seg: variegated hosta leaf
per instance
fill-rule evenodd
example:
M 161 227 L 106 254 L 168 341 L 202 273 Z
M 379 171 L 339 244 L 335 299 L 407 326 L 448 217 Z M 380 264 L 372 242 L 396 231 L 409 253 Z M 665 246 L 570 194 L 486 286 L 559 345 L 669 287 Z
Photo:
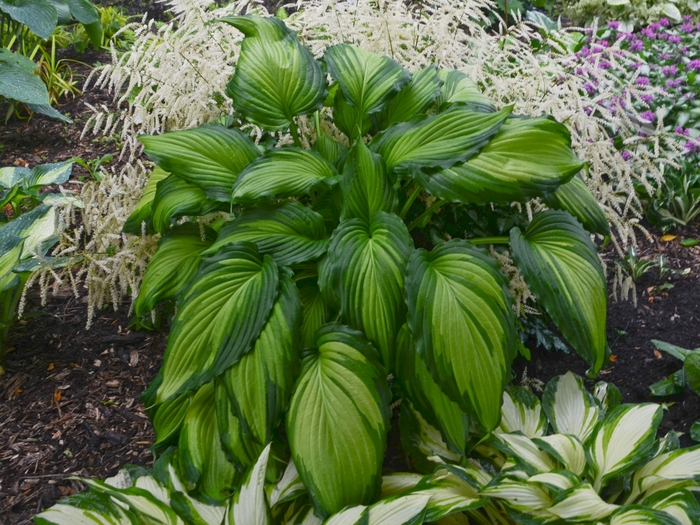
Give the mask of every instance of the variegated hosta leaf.
M 270 507 L 290 501 L 305 493 L 306 489 L 301 480 L 293 460 L 290 460 L 282 476 L 278 482 L 272 485 L 268 486 L 267 493 L 268 500 Z
M 416 117 L 424 114 L 433 105 L 440 94 L 443 82 L 439 77 L 438 69 L 433 65 L 414 73 L 410 83 L 402 88 L 399 93 L 392 97 L 389 105 L 376 117 L 379 131 L 391 125 L 400 122 L 406 122 Z
M 657 430 L 662 418 L 662 410 L 659 405 L 651 403 L 635 405 L 621 405 L 608 413 L 597 428 L 588 445 L 588 452 L 592 462 L 591 466 L 595 474 L 594 486 L 599 490 L 611 479 L 634 468 L 647 458 L 653 447 Z
M 525 481 L 521 481 L 509 479 L 497 479 L 484 489 L 480 491 L 479 495 L 501 500 L 511 508 L 517 511 L 532 514 L 550 507 L 552 500 L 546 491 L 536 484 L 531 484 Z
M 580 478 L 567 470 L 557 470 L 534 475 L 527 479 L 529 483 L 536 483 L 540 484 L 556 494 L 570 489 L 577 485 L 581 482 Z
M 610 525 L 679 525 L 679 523 L 673 516 L 662 511 L 655 510 L 640 506 L 631 505 L 622 508 L 611 517 L 610 521 Z
M 303 369 L 290 404 L 285 426 L 293 460 L 320 514 L 330 515 L 351 504 L 368 503 L 378 494 L 390 415 L 388 404 L 390 396 L 384 372 L 378 363 L 376 352 L 360 333 L 337 324 L 328 324 L 318 332 L 317 341 L 318 352 L 305 358 L 302 365 Z
M 370 149 L 380 154 L 386 163 L 388 169 L 401 173 L 412 168 L 449 168 L 468 159 L 486 146 L 496 133 L 511 112 L 513 107 L 509 106 L 495 113 L 481 113 L 462 107 L 457 107 L 438 115 L 430 116 L 418 122 L 405 122 L 394 125 L 375 136 L 370 144 Z
M 596 247 L 591 240 L 589 235 L 573 217 L 565 212 L 550 210 L 535 216 L 524 234 L 517 228 L 511 229 L 510 242 L 513 256 L 517 266 L 536 298 L 546 309 L 559 329 L 574 349 L 588 361 L 596 374 L 604 364 L 606 352 L 607 285 L 597 253 Z
M 282 198 L 290 196 L 302 196 L 317 186 L 326 187 L 336 183 L 339 176 L 335 168 L 320 155 L 312 151 L 289 147 L 270 151 L 249 165 L 241 174 L 233 190 L 233 202 L 240 202 L 249 203 L 265 198 Z
M 247 473 L 239 490 L 230 501 L 224 525 L 269 525 L 273 523 L 265 492 L 265 478 L 271 445 L 267 445 L 262 452 L 254 466 Z
M 399 494 L 412 489 L 425 477 L 421 474 L 398 472 L 382 476 L 381 498 L 385 498 Z
M 244 472 L 254 464 L 257 458 L 254 454 L 261 447 L 254 447 L 255 443 L 245 438 L 240 421 L 234 411 L 231 398 L 221 377 L 215 379 L 215 408 L 220 435 L 221 445 L 228 460 L 232 462 L 239 471 Z
M 345 111 L 335 117 L 335 123 L 342 132 L 352 139 L 362 136 L 364 118 L 385 108 L 391 100 L 392 96 L 411 80 L 411 75 L 397 63 L 388 57 L 375 54 L 347 44 L 339 44 L 325 48 L 324 59 L 331 77 L 340 85 L 343 97 L 336 97 L 336 101 L 343 100 L 356 111 Z
M 424 518 L 426 522 L 433 522 L 455 513 L 476 509 L 488 503 L 487 499 L 479 495 L 479 489 L 465 479 L 446 467 L 437 467 L 433 474 L 425 477 L 410 494 L 421 494 L 431 496 L 427 504 Z
M 224 384 L 231 398 L 233 410 L 241 425 L 243 443 L 249 450 L 249 455 L 254 457 L 260 454 L 265 445 L 271 441 L 286 409 L 293 389 L 300 361 L 300 327 L 302 306 L 298 290 L 288 275 L 280 278 L 280 293 L 268 321 L 257 340 L 253 350 L 244 356 L 221 376 Z
M 17 237 L 24 240 L 20 257 L 22 259 L 29 257 L 37 253 L 43 255 L 48 248 L 56 242 L 57 214 L 55 208 L 44 204 L 40 204 L 29 212 L 21 215 L 0 228 L 0 242 L 13 237 Z
M 14 235 L 2 235 L 2 230 L 0 230 L 0 292 L 10 287 L 16 281 L 16 274 L 12 271 L 20 261 L 20 257 L 23 250 L 23 246 L 24 240 Z
M 182 424 L 184 420 L 193 396 L 193 392 L 189 391 L 172 398 L 159 406 L 152 420 L 153 427 L 156 435 L 156 440 L 153 446 L 154 452 L 161 453 L 171 445 L 177 443 L 178 438 Z
M 45 510 L 33 518 L 35 525 L 137 525 L 137 517 L 128 508 L 124 508 L 112 501 L 108 496 L 92 492 L 75 495 L 64 499 L 59 503 Z
M 351 327 L 362 331 L 379 349 L 382 362 L 388 370 L 394 362 L 395 343 L 405 306 L 403 292 L 406 266 L 412 247 L 412 240 L 404 224 L 397 215 L 377 211 L 369 224 L 361 219 L 344 220 L 333 233 L 329 250 L 329 264 L 323 269 L 330 272 L 333 291 L 340 301 L 341 308 L 340 315 Z
M 295 116 L 310 114 L 320 109 L 327 94 L 326 78 L 321 66 L 314 58 L 311 52 L 299 42 L 296 33 L 289 29 L 282 20 L 274 17 L 264 18 L 249 16 L 228 16 L 220 20 L 235 27 L 245 35 L 235 73 L 227 87 L 227 94 L 232 98 L 234 109 L 248 120 L 269 131 L 285 130 L 290 127 Z
M 317 282 L 315 279 L 304 279 L 297 283 L 303 307 L 301 333 L 302 343 L 303 347 L 310 348 L 315 345 L 315 338 L 316 332 L 320 327 L 328 322 L 330 317 L 330 311 L 322 295 Z
M 449 449 L 440 431 L 429 423 L 425 419 L 412 405 L 409 399 L 405 399 L 401 404 L 399 422 L 400 437 L 403 449 L 416 461 L 416 469 L 425 473 L 433 471 L 435 466 L 446 462 L 457 463 L 463 458 L 463 454 L 457 454 Z
M 424 363 L 416 351 L 411 335 L 405 323 L 401 329 L 397 338 L 395 366 L 396 378 L 400 385 L 403 392 L 420 414 L 428 420 L 430 424 L 438 428 L 452 451 L 457 454 L 465 454 L 469 430 L 468 418 L 458 405 L 449 399 L 431 377 Z
M 476 83 L 463 73 L 459 71 L 450 69 L 440 69 L 438 75 L 440 79 L 444 82 L 441 94 L 437 100 L 437 104 L 439 111 L 443 111 L 455 104 L 464 104 L 471 109 L 484 112 L 496 112 L 496 107 L 489 98 L 482 94 Z
M 169 173 L 161 168 L 156 166 L 152 172 L 147 182 L 142 195 L 139 201 L 125 222 L 122 228 L 122 232 L 138 235 L 142 235 L 142 223 L 146 221 L 146 229 L 147 233 L 156 233 L 151 223 L 152 211 L 152 205 L 155 198 L 157 186 L 159 182 L 169 176 Z
M 63 184 L 68 180 L 72 171 L 73 161 L 66 161 L 64 162 L 38 165 L 31 169 L 24 167 L 17 167 L 13 166 L 0 168 L 0 187 L 8 189 L 18 185 L 25 189 L 34 189 L 53 184 Z
M 571 149 L 570 133 L 565 126 L 551 119 L 542 117 L 538 118 L 508 118 L 489 143 L 465 162 L 457 164 L 450 168 L 431 173 L 416 169 L 411 174 L 424 188 L 437 197 L 456 202 L 475 203 L 524 201 L 534 197 L 538 197 L 555 190 L 571 178 L 583 165 Z
M 602 381 L 600 381 L 593 387 L 593 395 L 600 403 L 603 408 L 606 412 L 618 406 L 622 403 L 622 395 L 619 389 L 614 384 Z
M 394 213 L 398 201 L 396 191 L 387 176 L 384 163 L 380 156 L 370 151 L 362 141 L 357 141 L 350 150 L 345 161 L 341 186 L 343 193 L 343 207 L 342 219 L 360 218 L 368 222 L 372 220 L 376 213 L 382 211 L 390 213 Z
M 632 492 L 629 501 L 634 501 L 634 497 L 641 493 L 650 492 L 658 485 L 663 485 L 669 482 L 683 483 L 689 481 L 700 481 L 700 444 L 696 446 L 664 453 L 656 457 L 640 468 L 635 473 L 632 484 Z
M 503 403 L 501 409 L 501 422 L 495 432 L 505 433 L 520 432 L 530 438 L 540 437 L 546 433 L 548 422 L 539 400 L 536 396 L 529 391 L 521 387 L 512 387 L 504 392 Z
M 323 525 L 324 521 L 316 516 L 313 505 L 308 502 L 301 506 L 293 505 L 295 506 L 289 506 L 281 522 L 281 525 Z
M 581 443 L 585 443 L 592 434 L 599 419 L 600 411 L 592 395 L 586 390 L 582 379 L 570 371 L 565 374 L 554 378 L 547 383 L 542 398 L 543 408 L 555 432 L 559 434 L 569 434 L 577 437 Z
M 358 505 L 356 506 L 348 507 L 328 518 L 324 523 L 324 525 L 357 525 L 361 518 L 362 518 L 367 507 L 363 505 Z
M 583 180 L 579 176 L 575 176 L 568 182 L 560 186 L 553 193 L 544 196 L 543 200 L 549 208 L 558 209 L 566 211 L 578 219 L 586 230 L 592 233 L 598 233 L 602 235 L 609 235 L 610 229 L 606 216 L 597 200 Z
M 503 392 L 513 354 L 514 336 L 514 320 L 506 280 L 495 261 L 483 250 L 461 240 L 453 240 L 436 247 L 430 252 L 420 249 L 413 253 L 408 265 L 406 287 L 408 310 L 408 321 L 417 349 L 433 378 L 447 396 L 465 411 L 476 418 L 486 430 L 492 430 L 499 423 Z
M 221 524 L 224 518 L 226 511 L 226 507 L 222 505 L 211 505 L 204 503 L 189 495 L 172 464 L 168 464 L 168 470 L 169 476 L 168 481 L 170 489 L 169 502 L 172 507 L 179 516 L 193 525 L 200 525 Z
M 643 501 L 643 506 L 661 511 L 672 516 L 678 521 L 680 525 L 695 525 L 700 523 L 700 505 L 691 492 L 683 489 L 671 489 L 656 493 Z
M 495 434 L 496 439 L 501 443 L 508 453 L 512 456 L 516 463 L 532 474 L 537 473 L 548 472 L 557 468 L 556 462 L 546 451 L 540 450 L 534 442 L 529 438 L 520 434 Z
M 230 201 L 231 190 L 239 175 L 246 165 L 259 155 L 259 151 L 251 139 L 238 130 L 225 128 L 219 125 L 206 125 L 191 129 L 168 132 L 158 136 L 141 135 L 139 139 L 145 146 L 144 151 L 159 167 L 191 184 L 200 187 L 210 199 L 226 202 Z
M 242 213 L 233 221 L 228 223 L 220 230 L 218 238 L 208 253 L 215 253 L 221 246 L 242 241 L 249 241 L 256 244 L 260 253 L 271 255 L 279 265 L 291 265 L 316 259 L 325 253 L 328 243 L 323 217 L 309 208 L 297 202 L 286 202 L 276 206 L 261 206 Z
M 205 192 L 199 186 L 190 183 L 175 175 L 171 175 L 157 183 L 154 199 L 151 205 L 150 227 L 153 231 L 163 235 L 169 231 L 175 219 L 185 216 L 198 216 L 205 215 L 229 206 L 208 198 Z M 139 225 L 139 235 L 141 234 Z
M 155 402 L 159 403 L 184 390 L 200 385 L 226 370 L 250 350 L 268 319 L 278 292 L 279 273 L 276 263 L 268 256 L 260 257 L 255 245 L 243 242 L 223 247 L 216 256 L 203 260 L 199 270 L 182 296 L 169 338 L 161 372 L 163 380 L 157 391 Z
M 214 383 L 210 382 L 200 387 L 190 403 L 185 416 L 180 434 L 178 451 L 181 472 L 185 481 L 192 485 L 196 485 L 196 491 L 200 498 L 211 503 L 222 503 L 233 491 L 239 480 L 233 465 L 228 461 L 221 446 L 214 396 L 215 389 Z
M 372 505 L 365 510 L 364 522 L 368 525 L 419 525 L 423 522 L 423 518 L 428 502 L 431 498 L 431 495 L 417 494 L 409 494 L 396 496 L 380 501 Z
M 202 252 L 211 246 L 216 234 L 210 229 L 201 230 L 197 224 L 186 223 L 176 227 L 158 241 L 158 249 L 151 259 L 144 276 L 138 296 L 133 305 L 135 315 L 139 317 L 147 314 L 153 310 L 158 303 L 164 300 L 174 298 L 185 286 L 198 269 L 202 256 Z
M 582 444 L 574 435 L 566 434 L 554 434 L 533 439 L 534 443 L 543 450 L 547 452 L 553 457 L 557 459 L 567 470 L 578 476 L 582 475 L 586 467 L 586 458 L 585 451 Z
M 619 506 L 605 502 L 589 483 L 581 483 L 581 484 L 559 495 L 552 506 L 546 509 L 552 514 L 569 522 L 590 521 L 594 521 L 602 519 L 614 512 Z

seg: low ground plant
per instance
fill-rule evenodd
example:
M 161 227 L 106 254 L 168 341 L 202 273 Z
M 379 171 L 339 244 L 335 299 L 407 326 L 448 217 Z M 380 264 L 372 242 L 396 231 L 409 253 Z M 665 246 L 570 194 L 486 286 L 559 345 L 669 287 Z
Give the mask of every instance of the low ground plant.
M 576 24 L 590 26 L 597 20 L 601 22 L 616 21 L 622 24 L 625 31 L 630 32 L 652 23 L 656 23 L 663 18 L 679 24 L 684 16 L 691 17 L 697 21 L 700 17 L 700 3 L 695 0 L 590 0 L 564 0 L 563 5 L 565 15 Z

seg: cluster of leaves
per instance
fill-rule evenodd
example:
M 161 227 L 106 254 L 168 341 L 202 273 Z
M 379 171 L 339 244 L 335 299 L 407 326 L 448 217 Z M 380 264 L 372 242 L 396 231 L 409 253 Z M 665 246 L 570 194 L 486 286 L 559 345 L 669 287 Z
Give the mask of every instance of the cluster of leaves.
M 595 386 L 593 396 L 585 390 L 582 379 L 570 372 L 547 383 L 542 400 L 523 388 L 511 388 L 504 397 L 500 424 L 492 436 L 477 447 L 469 457 L 450 450 L 436 429 L 424 421 L 407 400 L 400 409 L 418 418 L 422 433 L 414 438 L 414 447 L 422 457 L 425 474 L 395 473 L 382 477 L 380 500 L 370 505 L 349 505 L 322 522 L 308 505 L 309 497 L 293 459 L 281 468 L 274 468 L 270 445 L 264 448 L 254 465 L 247 471 L 239 491 L 220 506 L 204 503 L 188 495 L 185 482 L 177 473 L 177 451 L 169 451 L 160 457 L 151 473 L 139 467 L 125 468 L 119 475 L 104 482 L 83 479 L 92 491 L 68 498 L 34 518 L 37 525 L 59 525 L 71 523 L 128 524 L 151 522 L 167 524 L 230 525 L 244 523 L 248 525 L 295 524 L 318 525 L 419 525 L 423 523 L 505 525 L 520 523 L 555 524 L 596 523 L 600 525 L 694 525 L 700 518 L 700 507 L 692 493 L 700 478 L 700 447 L 678 449 L 678 438 L 672 433 L 657 441 L 656 434 L 661 418 L 661 407 L 655 404 L 624 405 L 616 386 L 602 382 Z
M 605 21 L 619 21 L 623 24 L 626 31 L 631 32 L 634 28 L 657 22 L 664 17 L 677 23 L 681 21 L 682 16 L 693 16 L 697 19 L 700 15 L 700 3 L 696 0 L 564 0 L 563 6 L 564 12 L 574 23 L 582 25 L 591 25 L 596 18 Z
M 30 110 L 64 120 L 68 120 L 51 106 L 50 93 L 45 82 L 49 81 L 60 82 L 64 80 L 61 71 L 61 64 L 55 61 L 55 40 L 52 40 L 52 49 L 46 47 L 45 42 L 51 38 L 59 24 L 64 25 L 79 22 L 96 48 L 102 43 L 103 29 L 97 8 L 88 0 L 0 0 L 0 100 L 5 99 L 11 102 L 8 117 L 12 114 L 17 103 L 26 105 Z M 33 59 L 38 54 L 42 55 L 41 64 L 35 63 Z M 42 78 L 34 73 L 41 68 Z
M 61 184 L 69 179 L 72 168 L 72 162 L 39 165 L 32 169 L 21 167 L 10 167 L 0 168 L 0 206 L 4 211 L 0 216 L 0 360 L 7 350 L 7 337 L 8 331 L 16 316 L 17 305 L 29 276 L 41 266 L 48 264 L 60 265 L 62 261 L 44 257 L 48 250 L 57 240 L 56 234 L 58 221 L 56 208 L 72 197 L 66 194 L 40 193 L 46 185 Z
M 515 317 L 505 277 L 494 258 L 478 244 L 507 243 L 521 274 L 570 344 L 598 371 L 606 360 L 606 284 L 589 231 L 606 233 L 608 226 L 597 202 L 577 174 L 584 164 L 573 154 L 567 129 L 549 117 L 528 118 L 512 115 L 510 106 L 499 110 L 465 74 L 432 66 L 411 74 L 390 59 L 342 43 L 325 49 L 322 66 L 280 19 L 235 15 L 222 19 L 245 33 L 240 55 L 228 91 L 237 115 L 264 130 L 258 145 L 238 129 L 217 124 L 141 138 L 146 152 L 157 164 L 141 202 L 123 228 L 129 233 L 156 232 L 163 234 L 133 307 L 137 316 L 147 316 L 160 302 L 176 300 L 177 308 L 161 371 L 144 396 L 156 433 L 156 453 L 178 445 L 177 469 L 188 489 L 201 500 L 221 502 L 240 486 L 241 478 L 271 441 L 276 466 L 288 447 L 316 515 L 326 518 L 349 505 L 370 504 L 378 495 L 390 415 L 391 388 L 386 375 L 390 373 L 418 411 L 404 416 L 404 435 L 419 434 L 415 422 L 432 421 L 459 455 L 467 449 L 471 430 L 478 439 L 498 426 L 502 396 L 515 350 Z M 456 239 L 415 250 L 411 232 L 431 216 L 435 203 L 406 225 L 403 219 L 420 195 L 440 203 L 526 202 L 538 196 L 553 209 L 536 214 L 531 222 L 500 238 Z M 214 210 L 236 215 L 207 226 L 180 218 L 209 214 Z M 295 146 L 276 147 L 275 132 L 289 130 Z M 278 429 L 283 419 L 285 440 Z

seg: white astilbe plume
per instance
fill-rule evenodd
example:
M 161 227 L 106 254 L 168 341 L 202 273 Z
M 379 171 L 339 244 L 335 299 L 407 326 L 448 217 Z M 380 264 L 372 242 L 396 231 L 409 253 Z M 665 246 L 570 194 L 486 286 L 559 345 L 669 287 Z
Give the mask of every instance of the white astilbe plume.
M 286 22 L 320 59 L 326 46 L 343 41 L 392 58 L 412 72 L 430 64 L 465 71 L 497 105 L 513 104 L 515 113 L 530 115 L 551 114 L 568 127 L 577 156 L 590 163 L 583 176 L 613 226 L 613 243 L 621 255 L 635 240 L 635 227 L 642 212 L 634 188 L 635 183 L 651 189 L 663 181 L 663 165 L 672 164 L 675 151 L 659 125 L 642 136 L 636 133 L 644 123 L 631 107 L 639 95 L 634 85 L 624 87 L 613 73 L 629 59 L 615 44 L 584 65 L 564 48 L 562 33 L 555 32 L 553 38 L 543 37 L 536 28 L 520 20 L 501 34 L 488 33 L 479 23 L 493 7 L 490 0 L 434 0 L 414 6 L 399 0 L 359 0 L 339 2 L 332 0 L 306 0 L 295 5 L 297 10 Z M 156 240 L 120 234 L 122 224 L 136 203 L 149 171 L 137 161 L 141 149 L 137 136 L 194 127 L 232 113 L 231 101 L 224 95 L 239 52 L 242 33 L 218 20 L 231 13 L 268 14 L 260 4 L 241 0 L 220 8 L 212 0 L 171 0 L 168 4 L 176 19 L 160 28 L 146 21 L 131 27 L 137 36 L 132 49 L 119 58 L 114 50 L 112 63 L 93 74 L 94 84 L 110 89 L 117 109 L 96 108 L 83 133 L 111 131 L 124 141 L 122 157 L 128 162 L 124 172 L 108 174 L 102 182 L 86 186 L 83 197 L 90 204 L 82 230 L 71 237 L 65 236 L 60 249 L 85 254 L 82 275 L 86 278 L 92 310 L 106 302 L 116 304 L 127 289 L 134 297 Z M 616 129 L 631 157 L 626 161 L 610 142 L 609 130 Z M 307 118 L 300 118 L 299 127 L 313 140 L 313 127 Z M 517 281 L 513 287 L 519 293 L 519 305 L 528 301 L 527 290 Z M 336 137 L 339 131 L 325 118 L 321 125 Z M 586 94 L 587 82 L 597 87 L 595 99 Z M 288 135 L 278 134 L 279 144 L 292 143 Z M 251 136 L 260 138 L 260 130 L 247 124 Z M 608 69 L 596 68 L 603 59 L 609 63 Z M 533 52 L 532 41 L 538 40 L 540 52 Z M 114 204 L 106 201 L 119 194 Z

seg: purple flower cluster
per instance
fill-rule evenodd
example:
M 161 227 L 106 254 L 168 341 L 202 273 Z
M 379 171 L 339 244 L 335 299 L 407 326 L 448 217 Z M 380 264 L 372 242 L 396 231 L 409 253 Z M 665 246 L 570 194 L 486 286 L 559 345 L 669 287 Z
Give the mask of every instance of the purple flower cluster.
M 686 66 L 686 70 L 694 70 L 700 72 L 700 59 L 694 59 L 689 62 Z
M 656 118 L 656 116 L 654 112 L 649 110 L 641 113 L 640 112 L 640 117 L 641 117 L 645 120 L 652 122 L 654 122 Z

